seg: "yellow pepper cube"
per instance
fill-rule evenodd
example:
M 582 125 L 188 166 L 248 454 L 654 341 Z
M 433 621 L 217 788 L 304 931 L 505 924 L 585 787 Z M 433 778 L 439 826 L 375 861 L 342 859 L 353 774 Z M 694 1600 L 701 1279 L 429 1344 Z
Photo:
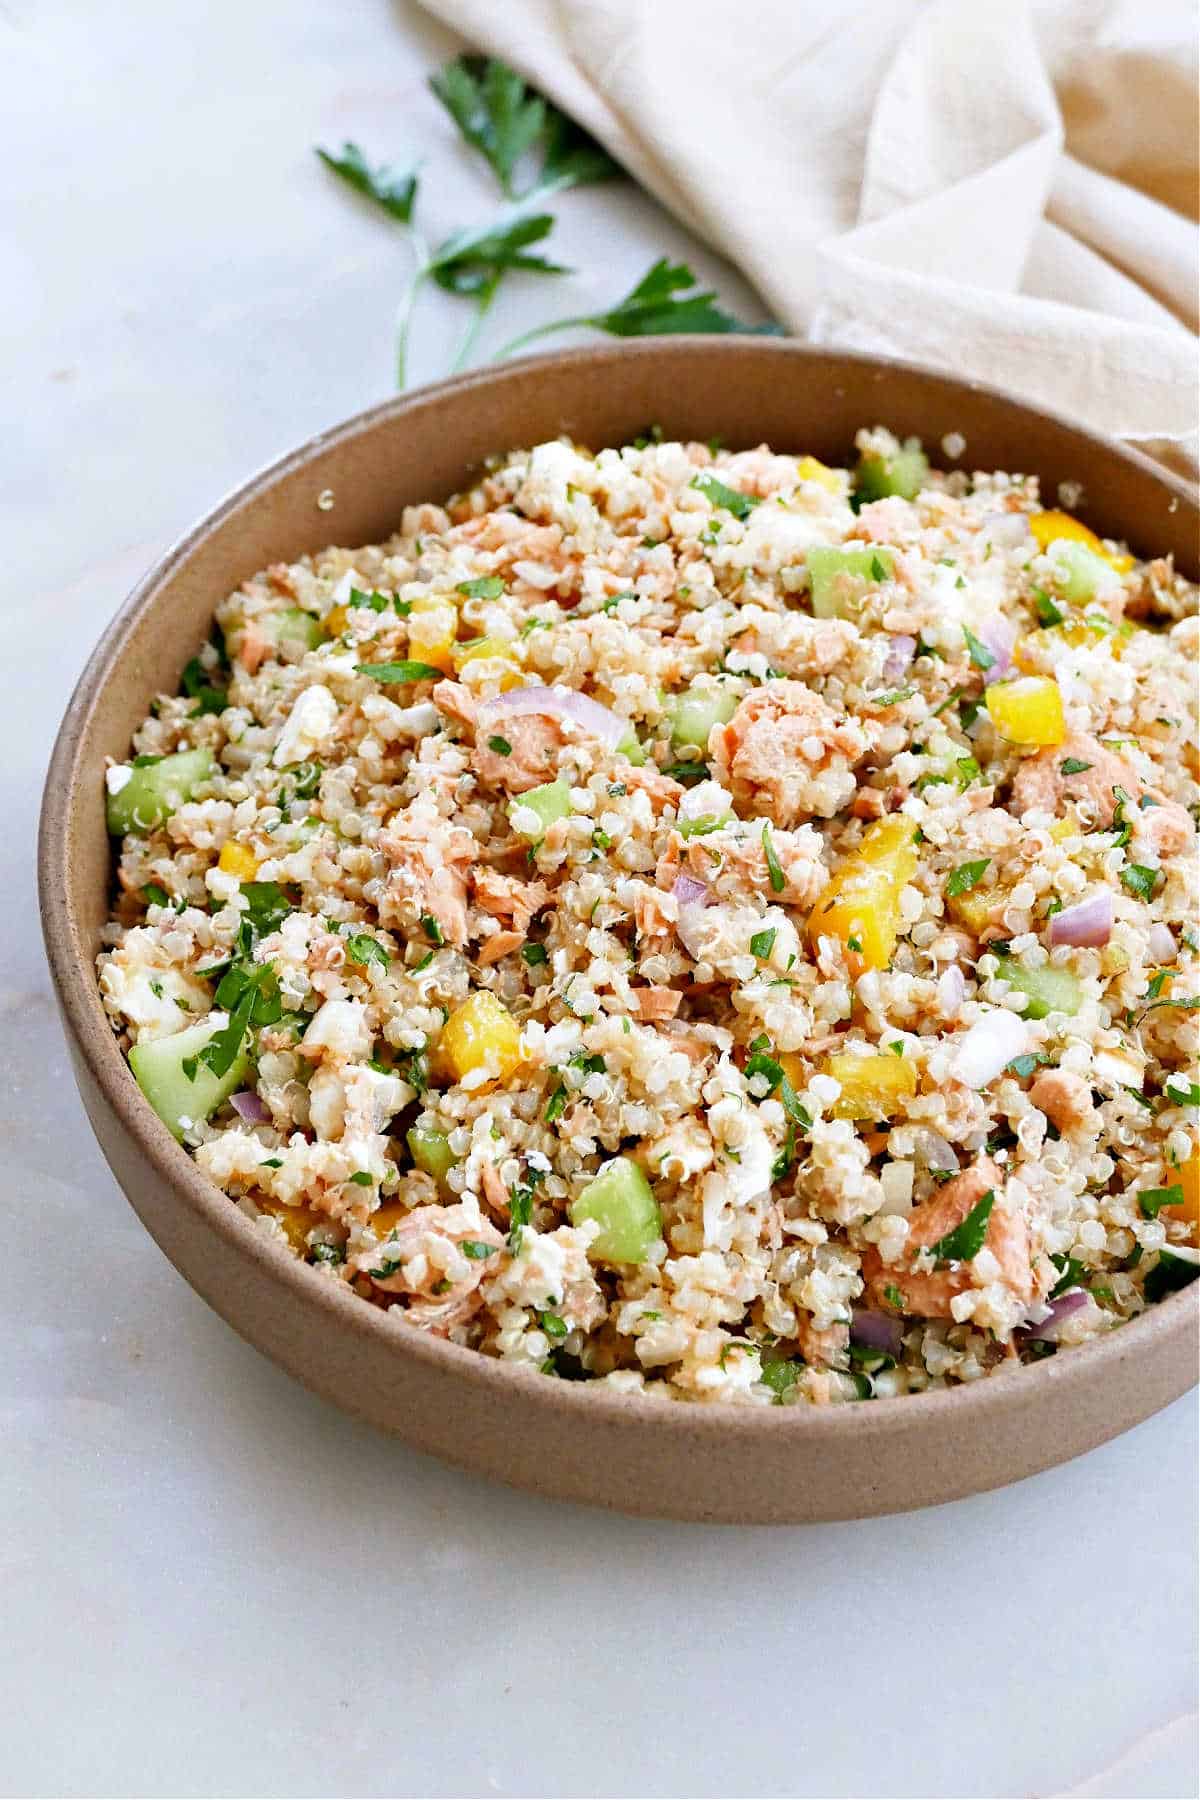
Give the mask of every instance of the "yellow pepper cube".
M 828 467 L 811 455 L 805 455 L 798 460 L 798 473 L 801 480 L 815 482 L 835 494 L 841 491 L 843 483 L 842 476 L 836 471 Z
M 856 1056 L 848 1053 L 826 1058 L 823 1071 L 839 1083 L 842 1091 L 832 1108 L 832 1117 L 850 1120 L 891 1118 L 917 1091 L 916 1069 L 902 1058 L 894 1055 Z
M 996 683 L 987 690 L 986 704 L 990 718 L 1002 736 L 1014 744 L 1030 747 L 1049 747 L 1063 743 L 1066 732 L 1061 692 L 1056 682 L 1049 677 L 1028 676 Z
M 515 659 L 513 643 L 494 637 L 483 637 L 466 643 L 455 644 L 453 648 L 453 666 L 461 676 L 469 665 L 490 665 L 486 669 L 481 666 L 472 671 L 483 680 L 497 680 L 502 692 L 520 684 L 522 677 L 520 666 Z
M 458 625 L 457 609 L 448 601 L 415 601 L 408 622 L 409 655 L 412 660 L 424 662 L 450 675 L 454 668 L 454 651 Z
M 1164 1216 L 1190 1222 L 1194 1236 L 1200 1223 L 1200 1148 L 1197 1148 L 1179 1169 L 1178 1182 L 1183 1191 L 1183 1199 L 1180 1206 L 1163 1208 Z
M 490 1079 L 504 1080 L 515 1070 L 521 1059 L 520 1033 L 518 1026 L 501 1002 L 488 990 L 478 990 L 451 1013 L 443 1030 L 438 1051 L 456 1080 L 461 1081 L 473 1071 L 483 1070 Z
M 798 1092 L 806 1086 L 808 1078 L 803 1060 L 800 1055 L 794 1052 L 778 1053 L 777 1059 L 786 1078 L 794 1090 Z
M 1048 509 L 1029 516 L 1029 523 L 1032 534 L 1043 553 L 1052 543 L 1064 540 L 1081 543 L 1105 561 L 1118 573 L 1124 573 L 1133 566 L 1134 558 L 1128 554 L 1110 552 L 1099 537 L 1081 521 L 1060 510 Z
M 228 839 L 219 853 L 218 866 L 222 872 L 232 875 L 240 882 L 254 880 L 257 874 L 258 864 L 254 854 L 245 846 Z
M 836 938 L 845 946 L 848 969 L 855 977 L 865 969 L 884 969 L 891 960 L 900 926 L 899 899 L 901 891 L 914 872 L 918 862 L 913 844 L 914 828 L 910 820 L 896 817 L 878 821 L 866 832 L 859 851 L 827 885 L 810 914 L 807 933 L 815 951 L 820 937 Z
M 349 610 L 347 606 L 339 603 L 331 608 L 322 621 L 323 627 L 328 638 L 340 637 L 349 627 Z
M 254 1199 L 259 1211 L 277 1219 L 291 1248 L 302 1255 L 307 1247 L 308 1233 L 319 1223 L 319 1215 L 309 1208 L 290 1206 L 276 1200 L 255 1195 Z
M 977 889 L 966 893 L 952 896 L 947 899 L 947 907 L 953 917 L 968 928 L 977 937 L 990 922 L 993 911 L 1003 896 L 997 889 L 983 890 Z

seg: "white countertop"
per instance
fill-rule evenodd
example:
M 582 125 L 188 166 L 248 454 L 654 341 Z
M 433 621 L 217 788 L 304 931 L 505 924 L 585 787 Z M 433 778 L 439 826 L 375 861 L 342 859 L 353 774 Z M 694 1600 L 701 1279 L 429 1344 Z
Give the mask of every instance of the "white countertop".
M 377 156 L 424 153 L 430 233 L 488 213 L 490 190 L 421 83 L 448 41 L 404 7 L 381 0 L 210 0 L 196 8 L 150 0 L 1 0 L 3 188 L 0 228 L 0 523 L 10 548 L 3 606 L 5 855 L 0 858 L 0 1186 L 5 1254 L 0 1261 L 0 1792 L 45 1795 L 1187 1796 L 1195 1793 L 1196 1404 L 1188 1398 L 1104 1450 L 1004 1492 L 895 1520 L 788 1530 L 675 1527 L 550 1505 L 444 1470 L 314 1400 L 234 1336 L 174 1274 L 127 1207 L 90 1137 L 67 1067 L 38 937 L 31 850 L 42 771 L 62 705 L 93 641 L 130 584 L 179 532 L 258 465 L 389 391 L 391 312 L 407 266 L 399 235 L 355 205 L 315 164 L 310 145 L 352 135 Z M 495 336 L 621 293 L 660 251 L 690 247 L 658 210 L 624 183 L 564 200 L 564 255 L 588 274 L 516 288 L 498 309 Z M 416 375 L 435 375 L 460 324 L 445 298 L 422 310 Z M 722 265 L 693 253 L 735 307 L 754 303 Z

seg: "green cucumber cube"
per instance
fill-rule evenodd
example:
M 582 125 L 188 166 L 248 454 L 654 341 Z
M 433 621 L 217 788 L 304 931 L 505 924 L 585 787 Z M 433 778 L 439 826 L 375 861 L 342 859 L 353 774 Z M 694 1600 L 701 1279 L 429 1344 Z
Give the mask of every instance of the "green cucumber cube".
M 622 738 L 615 747 L 615 754 L 622 756 L 634 766 L 640 767 L 646 764 L 646 752 L 631 728 Z
M 536 815 L 540 828 L 535 832 L 521 831 L 534 842 L 540 842 L 551 824 L 570 815 L 572 810 L 569 786 L 561 778 L 555 781 L 532 788 L 518 796 L 509 806 L 510 819 L 514 819 L 518 809 L 529 809 Z
M 716 725 L 728 723 L 739 706 L 738 695 L 725 690 L 689 689 L 673 702 L 670 711 L 672 745 L 677 747 L 692 746 L 705 750 L 712 730 Z
M 1028 996 L 1029 1002 L 1022 1016 L 1034 1020 L 1042 1019 L 1052 1012 L 1074 1015 L 1078 1011 L 1083 998 L 1078 978 L 1069 970 L 1048 965 L 1037 969 L 1029 969 L 1014 959 L 1006 957 L 1001 960 L 1000 974 L 1019 992 Z
M 447 1175 L 455 1160 L 445 1133 L 433 1128 L 414 1126 L 406 1134 L 409 1151 L 415 1166 L 435 1179 L 439 1185 L 444 1185 Z
M 167 1037 L 140 1041 L 129 1053 L 129 1063 L 142 1092 L 164 1124 L 178 1140 L 183 1138 L 184 1121 L 205 1121 L 242 1084 L 250 1064 L 246 1047 L 241 1048 L 225 1075 L 218 1076 L 202 1064 L 196 1067 L 192 1079 L 185 1068 L 228 1021 L 225 1013 L 215 1013 L 193 1026 Z
M 911 438 L 887 456 L 868 452 L 860 456 L 854 479 L 855 491 L 863 501 L 868 502 L 891 496 L 912 500 L 924 485 L 929 473 L 929 463 L 917 438 Z
M 890 551 L 869 546 L 860 548 L 818 546 L 809 550 L 807 556 L 813 615 L 824 618 L 851 617 L 860 605 L 864 589 L 891 577 L 893 573 L 893 560 Z
M 263 620 L 264 633 L 280 652 L 290 648 L 301 654 L 320 645 L 326 639 L 323 623 L 311 614 L 299 608 L 288 608 Z
M 1055 570 L 1055 589 L 1069 603 L 1084 604 L 1116 585 L 1117 578 L 1111 566 L 1085 544 L 1065 539 L 1053 543 L 1050 552 Z
M 649 1250 L 662 1237 L 660 1212 L 647 1179 L 640 1166 L 627 1157 L 618 1157 L 606 1166 L 570 1206 L 569 1213 L 573 1226 L 592 1220 L 602 1225 L 601 1233 L 590 1245 L 588 1254 L 594 1260 L 612 1263 L 637 1263 L 644 1260 Z
M 215 772 L 212 754 L 206 747 L 174 753 L 134 769 L 128 781 L 117 791 L 108 793 L 106 801 L 106 819 L 108 832 L 119 837 L 129 832 L 147 833 L 159 825 L 193 795 Z

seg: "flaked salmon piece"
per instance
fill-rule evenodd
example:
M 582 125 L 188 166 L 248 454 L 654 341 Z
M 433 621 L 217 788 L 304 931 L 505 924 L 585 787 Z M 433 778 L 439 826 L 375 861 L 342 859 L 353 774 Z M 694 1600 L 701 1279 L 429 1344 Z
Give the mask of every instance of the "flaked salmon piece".
M 473 897 L 476 905 L 494 917 L 511 919 L 513 930 L 524 935 L 536 914 L 548 905 L 551 897 L 549 888 L 541 881 L 526 882 L 488 867 L 481 866 L 474 869 L 472 876 Z
M 447 1288 L 440 1286 L 447 1278 L 437 1250 L 468 1240 L 484 1243 L 497 1251 L 505 1242 L 496 1227 L 479 1216 L 476 1207 L 459 1204 L 448 1206 L 436 1204 L 416 1206 L 375 1248 L 359 1252 L 354 1262 L 384 1292 L 412 1295 L 427 1300 L 443 1298 L 448 1305 L 475 1290 L 484 1271 L 484 1259 L 470 1259 L 467 1271 Z
M 714 777 L 732 790 L 740 810 L 765 815 L 783 829 L 811 816 L 831 817 L 851 796 L 855 786 L 849 771 L 867 754 L 871 740 L 860 722 L 840 716 L 822 697 L 800 681 L 780 680 L 759 688 L 745 698 L 727 725 L 715 725 L 707 743 Z M 825 772 L 840 779 L 817 780 Z
M 431 698 L 438 710 L 458 723 L 474 729 L 479 716 L 480 706 L 474 695 L 464 685 L 445 678 L 436 683 L 432 691 Z
M 1191 845 L 1195 830 L 1186 809 L 1174 802 L 1158 801 L 1129 762 L 1088 733 L 1072 733 L 1058 746 L 1040 751 L 1023 761 L 1013 780 L 1012 805 L 1020 816 L 1032 810 L 1057 815 L 1065 801 L 1086 801 L 1094 812 L 1098 826 L 1112 826 L 1119 805 L 1125 804 L 1123 819 L 1140 836 L 1146 838 L 1162 856 L 1179 855 Z M 1085 766 L 1064 771 L 1064 764 Z M 1141 807 L 1143 797 L 1156 803 Z
M 1081 1077 L 1062 1069 L 1045 1069 L 1039 1073 L 1029 1089 L 1029 1097 L 1033 1105 L 1043 1112 L 1060 1131 L 1067 1131 L 1094 1117 L 1094 1107 L 1090 1085 Z
M 244 626 L 239 636 L 236 654 L 237 658 L 250 675 L 255 674 L 273 646 L 252 620 Z
M 809 826 L 797 831 L 775 830 L 771 833 L 772 847 L 785 884 L 780 890 L 774 887 L 759 827 L 750 838 L 739 838 L 722 831 L 684 841 L 674 833 L 656 864 L 655 879 L 660 889 L 670 891 L 681 872 L 703 881 L 719 899 L 743 899 L 752 894 L 785 906 L 807 907 L 814 903 L 829 879 L 824 863 L 822 838 Z
M 996 1194 L 984 1241 L 1000 1268 L 1000 1278 L 1022 1302 L 1028 1303 L 1035 1293 L 1028 1230 L 1023 1215 L 1001 1203 L 1002 1174 L 992 1159 L 985 1157 L 911 1212 L 909 1235 L 902 1260 L 894 1265 L 884 1264 L 878 1250 L 870 1245 L 862 1252 L 862 1267 L 870 1304 L 884 1308 L 893 1307 L 896 1292 L 903 1296 L 903 1312 L 916 1317 L 950 1318 L 952 1298 L 975 1286 L 972 1263 L 956 1263 L 924 1273 L 910 1269 L 913 1252 L 931 1246 L 956 1229 L 989 1190 Z
M 477 960 L 480 965 L 487 966 L 520 949 L 525 940 L 525 934 L 521 931 L 501 931 L 482 942 L 477 955 Z
M 446 943 L 461 949 L 467 942 L 467 908 L 468 874 L 477 856 L 476 839 L 463 827 L 451 827 L 435 813 L 415 807 L 396 815 L 379 834 L 378 846 L 389 865 L 388 885 L 378 907 L 381 922 L 415 928 L 426 915 L 436 922 Z
M 290 566 L 283 563 L 277 563 L 270 566 L 266 572 L 267 581 L 274 592 L 287 597 L 296 598 L 296 589 Z
M 637 791 L 645 792 L 649 796 L 655 814 L 659 815 L 667 804 L 677 806 L 684 793 L 683 785 L 650 765 L 622 767 L 616 779 L 632 792 Z
M 797 1339 L 803 1361 L 810 1366 L 827 1367 L 849 1346 L 849 1327 L 844 1322 L 821 1328 L 817 1327 L 810 1316 L 801 1314 L 797 1329 Z
M 472 758 L 472 767 L 483 785 L 515 795 L 554 780 L 565 740 L 556 719 L 538 714 L 499 714 L 489 721 L 485 713 L 477 725 L 477 736 Z M 510 746 L 507 752 L 495 749 L 489 741 L 494 736 Z
M 496 1219 L 506 1226 L 510 1218 L 511 1198 L 508 1190 L 494 1165 L 489 1162 L 483 1162 L 481 1166 L 481 1182 L 483 1203 Z
M 639 1018 L 646 1023 L 656 1023 L 674 1017 L 678 1010 L 682 996 L 678 990 L 662 986 L 653 985 L 633 990 L 633 1003 Z

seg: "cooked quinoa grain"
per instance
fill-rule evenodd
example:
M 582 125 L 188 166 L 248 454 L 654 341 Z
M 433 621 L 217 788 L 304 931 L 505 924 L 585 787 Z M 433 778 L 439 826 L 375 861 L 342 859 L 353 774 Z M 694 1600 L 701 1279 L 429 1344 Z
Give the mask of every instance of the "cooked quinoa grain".
M 299 1257 L 406 1325 L 556 1376 L 695 1401 L 834 1403 L 958 1383 L 1086 1342 L 1196 1275 L 1200 1164 L 1197 1153 L 1196 592 L 1165 560 L 1139 564 L 1010 474 L 931 473 L 919 444 L 863 431 L 853 471 L 790 455 L 653 441 L 596 454 L 556 441 L 500 459 L 468 494 L 407 509 L 391 541 L 267 568 L 216 607 L 216 630 L 107 776 L 108 827 L 120 841 L 119 894 L 98 966 L 103 1000 L 142 1089 L 209 1178 Z

